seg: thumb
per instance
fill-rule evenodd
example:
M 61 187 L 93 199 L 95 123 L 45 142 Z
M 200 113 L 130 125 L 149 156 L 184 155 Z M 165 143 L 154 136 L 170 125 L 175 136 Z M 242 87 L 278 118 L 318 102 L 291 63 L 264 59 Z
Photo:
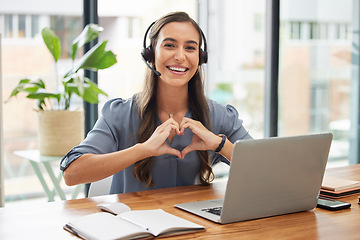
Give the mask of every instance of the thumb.
M 168 147 L 167 150 L 167 152 L 165 153 L 169 154 L 174 155 L 181 159 L 181 155 L 180 151 L 170 147 Z
M 188 146 L 182 150 L 181 155 L 181 159 L 185 159 L 183 158 L 190 152 L 196 150 L 192 148 L 194 147 L 191 146 L 192 144 Z

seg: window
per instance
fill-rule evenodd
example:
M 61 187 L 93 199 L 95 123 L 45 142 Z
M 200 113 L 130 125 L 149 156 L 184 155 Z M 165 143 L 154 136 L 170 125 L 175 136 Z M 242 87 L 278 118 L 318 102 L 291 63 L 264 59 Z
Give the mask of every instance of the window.
M 291 39 L 300 39 L 301 35 L 301 23 L 299 22 L 291 22 L 291 29 L 290 27 L 291 35 Z
M 328 130 L 329 126 L 328 127 L 329 119 L 329 112 L 328 110 L 330 106 L 329 103 L 329 90 L 328 86 L 326 82 L 320 82 L 316 83 L 313 83 L 311 87 L 311 95 L 310 100 L 311 98 L 310 115 L 310 132 L 324 132 Z
M 206 83 L 209 97 L 223 104 L 231 104 L 236 107 L 239 113 L 239 117 L 244 121 L 244 126 L 249 130 L 251 135 L 255 138 L 259 138 L 263 137 L 264 131 L 264 97 L 265 33 L 265 0 L 258 0 L 249 2 L 243 1 L 217 1 L 213 0 L 209 2 L 209 9 L 207 33 L 208 48 L 209 54 L 209 61 L 207 65 Z M 248 23 L 253 18 L 253 24 Z
M 286 1 L 287 4 L 280 2 L 280 21 L 292 23 L 291 34 L 280 34 L 279 81 L 279 91 L 280 95 L 279 104 L 279 135 L 287 136 L 330 131 L 336 136 L 331 147 L 328 166 L 345 165 L 349 164 L 350 155 L 349 150 L 350 141 L 348 137 L 349 125 L 349 120 L 352 114 L 350 110 L 352 90 L 351 85 L 353 71 L 360 66 L 352 65 L 351 53 L 353 50 L 352 35 L 351 31 L 353 23 L 352 1 L 335 1 L 331 6 L 324 2 L 318 1 L 311 2 L 308 9 L 319 9 L 314 11 L 301 11 L 301 1 Z M 297 23 L 301 23 L 309 33 L 307 37 L 297 39 Z M 281 32 L 288 31 L 285 24 L 281 24 Z M 359 114 L 357 109 L 353 114 Z
M 3 92 L 4 100 L 10 96 L 11 91 L 19 80 L 31 76 L 40 76 L 50 88 L 54 87 L 55 78 L 53 61 L 44 44 L 40 36 L 41 29 L 46 26 L 50 27 L 52 16 L 48 15 L 40 15 L 29 13 L 23 14 L 5 14 L 0 17 L 4 21 L 0 21 L 3 25 L 4 33 L 3 49 L 2 53 L 7 62 L 3 62 Z M 5 198 L 6 202 L 22 199 L 26 199 L 40 196 L 43 194 L 41 185 L 28 161 L 17 156 L 13 152 L 17 150 L 37 149 L 37 135 L 38 131 L 37 120 L 37 113 L 33 111 L 35 102 L 27 100 L 22 96 L 20 96 L 3 105 L 4 142 L 4 158 Z M 64 16 L 61 20 L 62 25 L 55 25 L 60 27 L 61 37 L 65 40 L 63 48 L 64 52 L 63 56 L 64 62 L 59 63 L 60 65 L 68 63 L 64 59 L 68 57 L 68 50 L 72 40 L 76 36 L 82 31 L 82 25 L 81 16 L 72 17 Z M 59 169 L 58 163 L 53 169 Z M 22 10 L 18 12 L 27 12 Z
M 68 16 L 63 16 L 57 15 L 59 16 L 50 16 L 50 28 L 53 29 L 57 36 L 59 37 L 62 44 L 62 51 L 61 58 L 63 59 L 67 59 L 71 57 L 71 52 L 72 42 L 79 34 L 82 30 L 82 22 L 81 17 L 77 16 L 78 17 Z
M 3 56 L 6 62 L 3 61 L 3 95 L 6 99 L 19 80 L 31 76 L 40 76 L 48 86 L 55 87 L 53 63 L 51 56 L 48 52 L 40 36 L 41 31 L 43 27 L 51 27 L 60 37 L 63 44 L 62 48 L 63 52 L 59 61 L 59 76 L 64 70 L 63 64 L 71 64 L 69 60 L 69 51 L 73 40 L 83 29 L 81 4 L 76 10 L 73 6 L 78 6 L 77 1 L 65 0 L 50 12 L 46 0 L 40 0 L 45 4 L 38 4 L 36 10 L 24 9 L 22 4 L 18 4 L 11 13 L 7 12 L 0 14 L 0 31 L 4 31 Z M 108 98 L 102 100 L 98 110 L 104 102 L 110 98 L 119 97 L 125 98 L 129 97 L 141 89 L 143 81 L 144 72 L 146 68 L 140 57 L 144 32 L 150 23 L 165 13 L 176 11 L 187 11 L 195 20 L 197 16 L 197 0 L 180 1 L 176 0 L 140 0 L 141 4 L 123 4 L 121 9 L 114 10 L 113 6 L 117 5 L 117 0 L 111 0 L 112 4 L 107 1 L 98 1 L 99 7 L 99 24 L 105 29 L 100 37 L 108 40 L 107 48 L 111 49 L 118 57 L 118 63 L 111 68 L 103 72 L 99 72 L 99 86 L 109 94 Z M 23 200 L 44 195 L 41 185 L 28 161 L 13 155 L 14 151 L 18 150 L 37 149 L 37 134 L 38 130 L 36 113 L 32 110 L 35 103 L 19 96 L 19 98 L 3 105 L 4 129 L 5 187 L 6 202 L 18 200 Z M 58 163 L 53 169 L 59 169 Z
M 5 28 L 4 37 L 7 38 L 12 38 L 13 36 L 13 15 L 9 14 L 6 14 L 5 17 L 5 22 L 4 20 Z
M 14 39 L 18 39 L 33 38 L 37 37 L 40 32 L 39 30 L 40 28 L 39 15 L 12 14 L 8 14 L 2 15 L 0 13 L 0 18 L 4 19 L 4 22 L 0 21 L 0 25 L 4 24 L 2 25 L 4 26 L 0 26 L 0 29 L 4 29 L 4 38 Z
M 350 34 L 349 31 L 350 26 L 347 24 L 342 23 L 338 23 L 336 26 L 336 35 L 338 39 L 349 39 Z
M 26 16 L 24 15 L 18 15 L 18 38 L 25 38 L 26 36 Z
M 31 38 L 34 38 L 38 36 L 40 32 L 39 20 L 39 16 L 37 15 L 31 15 Z
M 258 32 L 263 32 L 264 30 L 264 14 L 262 13 L 255 13 L 254 16 L 254 30 Z

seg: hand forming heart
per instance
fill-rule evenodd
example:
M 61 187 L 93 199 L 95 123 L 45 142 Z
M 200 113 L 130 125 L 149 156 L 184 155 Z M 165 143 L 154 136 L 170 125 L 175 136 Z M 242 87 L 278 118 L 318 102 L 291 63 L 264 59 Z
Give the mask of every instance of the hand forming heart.
M 215 150 L 219 144 L 221 140 L 219 137 L 207 129 L 201 122 L 188 118 L 184 117 L 180 124 L 180 125 L 172 118 L 169 119 L 162 124 L 163 125 L 158 126 L 152 135 L 145 143 L 151 145 L 153 150 L 152 156 L 157 156 L 165 154 L 171 154 L 183 159 L 185 155 L 192 151 L 199 150 Z M 172 130 L 175 130 L 175 134 L 180 135 L 184 135 L 186 128 L 190 129 L 193 134 L 192 142 L 180 152 L 180 151 L 173 148 L 169 146 L 166 142 L 166 140 L 169 136 Z

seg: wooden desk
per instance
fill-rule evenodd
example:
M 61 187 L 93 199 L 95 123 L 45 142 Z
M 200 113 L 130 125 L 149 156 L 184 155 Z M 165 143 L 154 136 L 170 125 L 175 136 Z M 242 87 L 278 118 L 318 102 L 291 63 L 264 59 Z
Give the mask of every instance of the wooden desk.
M 71 200 L 30 205 L 24 205 L 20 207 L 6 207 L 0 210 L 0 239 L 76 239 L 78 238 L 63 230 L 62 226 L 70 219 L 98 211 L 96 207 L 97 203 L 120 201 L 135 209 L 153 209 L 160 208 L 175 215 L 205 226 L 207 231 L 188 235 L 178 236 L 172 239 L 296 239 L 360 239 L 359 223 L 360 215 L 360 206 L 357 202 L 357 195 L 341 199 L 352 204 L 352 208 L 335 212 L 319 209 L 315 209 L 311 211 L 229 224 L 225 225 L 216 224 L 173 207 L 177 203 L 223 197 L 226 183 L 222 182 L 206 186 L 190 186 L 148 191 Z M 360 181 L 360 164 L 333 169 L 326 170 L 328 175 L 343 177 Z

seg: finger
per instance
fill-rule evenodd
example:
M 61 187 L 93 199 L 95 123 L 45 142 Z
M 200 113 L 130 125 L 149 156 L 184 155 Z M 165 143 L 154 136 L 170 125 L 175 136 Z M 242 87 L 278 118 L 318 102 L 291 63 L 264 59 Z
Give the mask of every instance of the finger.
M 160 142 L 158 141 L 164 142 L 165 142 L 167 138 L 168 138 L 170 134 L 173 129 L 177 129 L 177 126 L 172 125 L 168 125 L 168 126 L 165 127 L 167 128 L 162 129 L 156 134 L 154 134 L 154 139 L 159 139 L 157 140 L 159 144 Z
M 181 159 L 181 152 L 180 151 L 170 147 L 168 147 L 166 154 L 169 154 L 174 155 Z
M 178 122 L 173 119 L 174 118 L 170 118 L 163 123 L 163 124 L 166 123 L 172 123 L 179 126 Z
M 195 149 L 192 148 L 191 144 L 185 148 L 181 151 L 181 159 L 185 159 L 183 158 L 190 152 L 194 151 Z
M 198 135 L 200 129 L 199 129 L 197 125 L 192 122 L 187 122 L 183 124 L 180 129 L 180 131 L 183 135 L 185 133 L 185 129 L 187 128 L 191 130 L 194 134 Z
M 165 127 L 170 124 L 174 124 L 178 126 L 180 125 L 172 118 L 170 118 L 164 122 L 160 125 L 157 127 L 160 128 Z
M 181 122 L 179 128 L 180 128 L 180 132 L 183 136 L 185 132 L 186 127 L 187 128 L 189 128 L 189 126 L 192 121 L 193 120 L 185 117 L 184 117 Z
M 172 129 L 177 129 L 177 126 L 173 125 L 174 124 L 169 124 L 164 128 L 155 130 L 155 131 L 152 135 L 146 142 L 151 143 L 151 145 L 155 147 L 156 148 L 158 148 L 164 144 L 166 144 L 167 145 L 165 141 L 169 136 L 171 132 Z M 163 150 L 161 151 L 164 151 L 164 147 L 162 147 Z
M 198 128 L 204 128 L 203 124 L 199 121 L 192 119 L 184 117 L 181 123 L 180 124 L 180 130 L 184 130 L 186 128 L 190 128 L 193 132 L 193 129 Z
M 164 123 L 158 127 L 157 131 L 160 133 L 165 133 L 163 132 L 169 133 L 173 129 L 177 131 L 178 133 L 179 129 L 179 125 L 176 123 L 170 122 L 166 122 L 168 123 Z
M 173 124 L 169 124 L 165 129 L 165 130 L 169 135 L 171 131 L 174 130 L 178 132 L 179 130 L 178 126 Z
M 184 117 L 183 118 L 180 124 L 180 127 L 184 125 L 186 123 L 194 122 L 196 121 L 190 118 Z
M 172 118 L 168 119 L 165 123 L 167 124 L 174 125 L 177 127 L 175 128 L 173 128 L 178 136 L 179 134 L 180 136 L 180 125 Z

